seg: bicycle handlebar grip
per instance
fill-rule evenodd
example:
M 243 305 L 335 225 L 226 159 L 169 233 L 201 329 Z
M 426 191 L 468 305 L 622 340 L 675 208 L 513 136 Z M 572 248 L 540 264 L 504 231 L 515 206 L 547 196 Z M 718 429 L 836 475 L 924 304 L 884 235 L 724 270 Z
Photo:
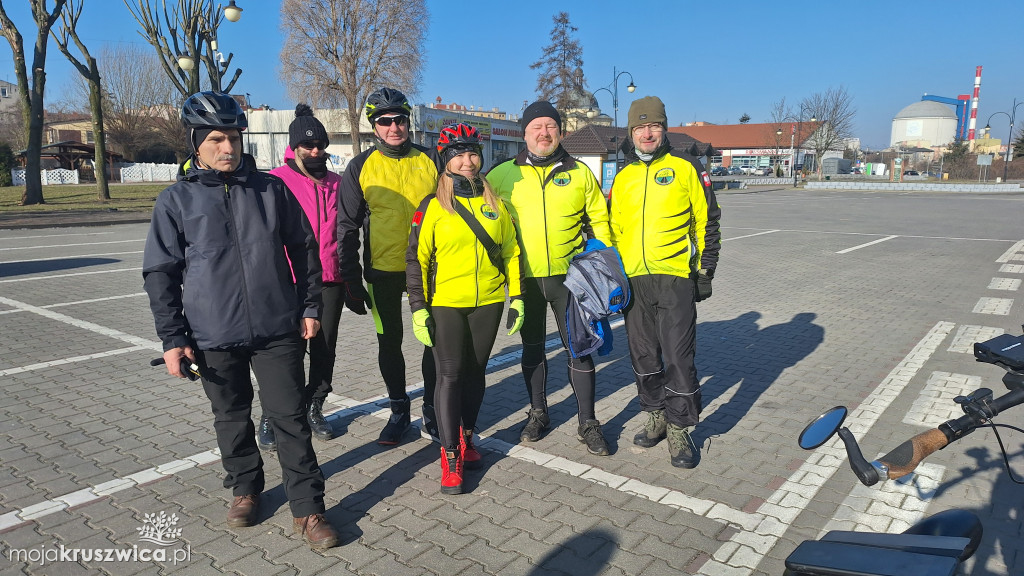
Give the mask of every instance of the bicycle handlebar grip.
M 941 430 L 935 428 L 922 433 L 905 442 L 878 460 L 888 468 L 888 479 L 897 479 L 913 472 L 920 462 L 936 451 L 945 447 L 950 442 Z

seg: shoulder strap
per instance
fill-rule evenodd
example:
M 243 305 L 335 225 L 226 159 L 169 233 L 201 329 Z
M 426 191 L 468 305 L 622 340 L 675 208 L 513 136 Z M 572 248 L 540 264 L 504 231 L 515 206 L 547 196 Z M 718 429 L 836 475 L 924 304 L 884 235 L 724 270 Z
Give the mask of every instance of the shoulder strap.
M 472 213 L 456 199 L 453 198 L 453 207 L 456 212 L 466 223 L 476 236 L 484 248 L 492 264 L 503 276 L 507 277 L 501 252 L 501 249 L 484 229 Z

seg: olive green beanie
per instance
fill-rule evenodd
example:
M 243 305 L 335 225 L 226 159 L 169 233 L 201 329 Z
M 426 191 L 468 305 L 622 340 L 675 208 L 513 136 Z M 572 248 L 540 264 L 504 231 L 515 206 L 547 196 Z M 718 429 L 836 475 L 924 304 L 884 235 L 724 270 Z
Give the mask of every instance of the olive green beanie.
M 650 123 L 659 123 L 667 127 L 667 118 L 664 104 L 658 97 L 652 96 L 648 96 L 632 102 L 628 114 L 628 134 L 632 135 L 633 129 L 637 126 Z

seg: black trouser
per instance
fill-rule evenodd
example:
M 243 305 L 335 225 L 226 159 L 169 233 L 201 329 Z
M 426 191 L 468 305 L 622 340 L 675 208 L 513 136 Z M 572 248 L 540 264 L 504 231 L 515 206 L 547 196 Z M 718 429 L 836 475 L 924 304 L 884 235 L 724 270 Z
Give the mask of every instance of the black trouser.
M 312 446 L 310 429 L 305 415 L 303 359 L 305 343 L 298 335 L 296 325 L 296 334 L 275 339 L 256 346 L 223 350 L 202 350 L 197 353 L 204 389 L 211 402 L 217 439 L 226 476 L 224 482 L 225 488 L 231 488 L 235 496 L 261 493 L 264 488 L 263 464 L 255 437 L 255 427 L 251 419 L 251 408 L 254 392 L 250 374 L 250 366 L 259 381 L 259 393 L 264 415 L 268 416 L 274 429 L 285 492 L 294 518 L 324 512 L 324 479 Z
M 520 332 L 523 348 L 521 365 L 532 408 L 547 410 L 546 393 L 547 363 L 545 351 L 546 329 L 546 309 L 549 305 L 555 317 L 557 327 L 568 361 L 568 378 L 578 402 L 578 417 L 581 425 L 588 419 L 595 419 L 595 365 L 590 355 L 572 359 L 567 345 L 566 310 L 569 294 L 568 289 L 564 286 L 565 274 L 547 277 L 529 277 L 524 280 L 525 290 L 523 295 L 525 314 L 524 322 Z
M 698 422 L 701 406 L 701 397 L 695 364 L 696 310 L 694 296 L 694 283 L 693 279 L 667 275 L 642 275 L 629 278 L 633 301 L 625 311 L 625 321 L 632 365 L 636 378 L 639 399 L 644 412 L 664 409 L 668 422 L 680 427 L 695 426 Z
M 402 348 L 404 330 L 402 322 L 402 296 L 406 289 L 405 273 L 384 273 L 376 272 L 373 282 L 367 285 L 373 304 L 372 312 L 376 328 L 379 347 L 378 352 L 379 367 L 391 400 L 410 400 L 406 390 L 406 366 Z M 434 392 L 437 379 L 436 368 L 433 355 L 429 347 L 424 347 L 421 363 L 421 369 L 424 382 L 423 403 L 429 405 L 434 405 Z
M 499 302 L 474 308 L 434 307 L 430 311 L 436 324 L 433 350 L 439 371 L 436 394 L 437 401 L 435 408 L 441 444 L 447 450 L 457 450 L 460 442 L 459 428 L 475 429 L 485 390 L 485 370 L 496 336 L 504 304 Z
M 321 327 L 316 336 L 309 340 L 309 372 L 307 384 L 305 388 L 305 401 L 308 406 L 312 400 L 324 400 L 332 390 L 333 373 L 336 360 L 336 350 L 340 320 L 344 304 L 345 284 L 333 283 L 325 283 L 322 290 Z

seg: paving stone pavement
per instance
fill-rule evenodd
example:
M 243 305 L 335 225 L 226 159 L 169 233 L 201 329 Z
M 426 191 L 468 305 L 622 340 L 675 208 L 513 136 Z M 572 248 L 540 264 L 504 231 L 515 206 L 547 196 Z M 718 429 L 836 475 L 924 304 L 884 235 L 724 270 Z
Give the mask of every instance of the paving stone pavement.
M 798 449 L 795 438 L 806 423 L 826 409 L 842 403 L 853 411 L 847 422 L 872 458 L 956 410 L 946 402 L 948 387 L 979 383 L 1001 392 L 999 369 L 975 363 L 962 339 L 1021 330 L 1020 297 L 1010 281 L 1024 277 L 1006 264 L 1024 258 L 1020 195 L 745 190 L 721 192 L 724 243 L 712 299 L 698 305 L 698 364 L 705 406 L 695 435 L 704 459 L 696 470 L 673 469 L 663 444 L 647 450 L 631 445 L 632 434 L 642 423 L 621 322 L 615 327 L 616 350 L 598 360 L 598 416 L 613 451 L 609 457 L 591 456 L 576 438 L 576 405 L 549 317 L 551 431 L 537 443 L 518 444 L 528 402 L 519 367 L 519 339 L 500 332 L 493 351 L 479 433 L 485 466 L 468 474 L 465 495 L 441 495 L 437 446 L 411 432 L 399 446 L 385 449 L 374 442 L 387 416 L 371 318 L 344 312 L 333 394 L 325 405 L 337 438 L 314 443 L 326 480 L 327 516 L 343 535 L 339 547 L 315 553 L 293 535 L 275 454 L 263 455 L 268 479 L 257 527 L 231 529 L 223 522 L 230 494 L 225 490 L 207 400 L 197 384 L 172 378 L 147 364 L 160 350 L 140 282 L 146 224 L 0 230 L 0 574 L 308 574 L 411 575 L 704 574 L 715 576 L 782 574 L 784 559 L 803 539 L 818 537 L 826 527 L 886 530 L 905 525 L 924 513 L 965 506 L 981 515 L 987 532 L 977 557 L 964 566 L 963 574 L 1010 575 L 1024 567 L 1021 489 L 1007 479 L 992 432 L 979 431 L 930 458 L 917 483 L 880 489 L 858 487 L 835 441 L 811 453 Z M 418 344 L 409 332 L 404 346 L 414 414 L 420 414 Z M 1024 474 L 1024 437 L 1003 433 L 1016 472 Z M 139 538 L 162 513 L 170 544 L 162 547 Z M 94 551 L 110 549 L 115 558 L 96 559 Z

